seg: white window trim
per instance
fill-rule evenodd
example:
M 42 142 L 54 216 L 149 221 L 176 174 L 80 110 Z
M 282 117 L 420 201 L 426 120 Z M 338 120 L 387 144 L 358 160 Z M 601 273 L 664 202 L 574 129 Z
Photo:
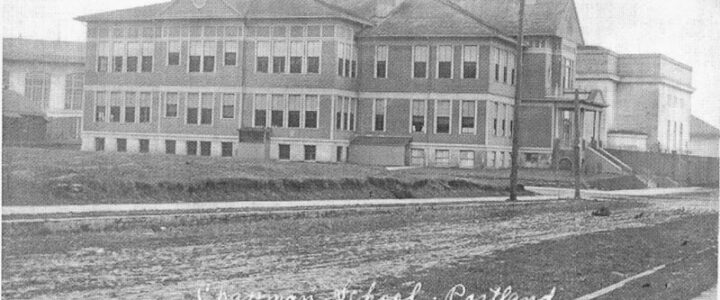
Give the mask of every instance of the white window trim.
M 129 123 L 126 122 L 126 108 L 128 107 L 127 102 L 127 94 L 132 91 L 123 91 L 122 93 L 121 91 L 122 97 L 122 103 L 120 117 L 120 123 L 123 124 L 133 124 L 138 123 L 137 117 L 138 113 L 137 112 L 137 92 L 132 92 L 135 96 L 135 100 L 134 121 L 135 122 Z
M 283 39 L 277 38 L 273 38 L 270 42 L 271 47 L 268 68 L 268 74 L 289 74 L 289 65 L 290 43 L 286 37 L 281 38 Z M 274 56 L 275 45 L 277 42 L 281 42 L 285 43 L 284 55 L 285 61 L 282 72 L 275 73 L 273 69 L 274 65 L 275 55 Z M 271 26 L 271 34 L 272 32 L 272 28 L 278 26 Z
M 427 133 L 427 127 L 428 122 L 427 122 L 429 106 L 428 108 L 428 99 L 410 99 L 409 123 L 409 131 L 411 134 L 414 133 Z M 414 131 L 413 125 L 414 107 L 414 102 L 419 100 L 423 102 L 424 104 L 425 109 L 424 114 L 424 122 L 422 131 L 418 132 Z
M 108 99 L 107 94 L 109 94 L 105 91 L 96 91 L 95 93 L 93 103 L 94 101 L 94 105 L 93 112 L 94 110 L 93 121 L 95 123 L 109 123 L 108 116 Z M 97 95 L 101 93 L 107 96 L 104 97 L 104 108 L 103 121 L 97 121 L 97 115 L 98 99 Z
M 322 40 L 318 40 L 315 38 L 311 39 L 307 39 L 305 43 L 306 47 L 305 56 L 304 73 L 302 74 L 314 74 L 318 75 L 322 74 L 322 61 L 323 63 L 322 47 L 323 45 Z M 320 47 L 320 52 L 318 58 L 318 72 L 316 73 L 311 73 L 307 72 L 308 63 L 309 51 L 309 44 L 311 43 L 318 43 Z
M 478 125 L 477 121 L 478 121 L 477 115 L 478 107 L 478 101 L 476 100 L 460 100 L 459 110 L 460 114 L 459 115 L 460 119 L 459 126 L 459 131 L 458 131 L 460 135 L 476 135 L 477 133 L 477 129 Z M 463 133 L 462 121 L 463 115 L 463 102 L 473 102 L 474 104 L 473 121 L 474 125 L 472 129 L 472 133 Z
M 269 124 L 269 128 L 289 128 L 287 127 L 288 117 L 287 119 L 288 111 L 288 95 L 286 94 L 274 93 L 276 94 L 267 94 L 269 95 L 268 110 L 266 114 L 266 118 L 268 118 L 270 123 L 266 123 Z M 278 127 L 274 127 L 271 123 L 272 122 L 273 100 L 273 96 L 275 96 L 276 95 L 282 95 L 283 97 L 283 101 L 284 105 L 283 110 L 283 120 L 282 125 Z
M 268 95 L 272 95 L 270 94 L 254 93 L 256 94 L 253 94 L 252 105 L 252 122 L 253 128 L 269 128 L 268 125 L 268 119 L 269 115 L 268 110 L 269 102 L 267 99 Z M 260 127 L 260 126 L 256 124 L 256 109 L 257 111 L 256 102 L 257 97 L 259 94 L 261 95 L 265 95 L 266 99 L 266 106 L 264 109 L 266 113 L 265 120 L 266 118 L 264 127 Z
M 153 107 L 152 103 L 153 103 L 154 92 L 137 92 L 136 95 L 136 102 L 137 104 L 136 109 L 137 123 L 140 124 L 147 124 L 152 123 L 152 112 Z M 146 93 L 150 94 L 149 105 L 147 106 L 149 109 L 149 120 L 146 122 L 141 122 L 141 115 L 142 115 L 141 111 L 142 107 L 141 100 L 142 99 L 141 95 Z
M 307 60 L 309 47 L 307 42 L 305 39 L 297 37 L 291 37 L 288 41 L 288 57 L 287 64 L 288 74 L 307 74 Z M 301 43 L 303 51 L 303 55 L 299 57 L 301 57 L 301 67 L 299 73 L 291 73 L 291 64 L 292 64 L 291 60 L 293 56 L 292 53 L 292 43 Z M 290 28 L 295 27 L 291 26 Z
M 233 41 L 229 40 L 223 40 L 222 64 L 220 65 L 227 67 L 237 67 L 239 64 L 239 43 L 237 40 Z M 235 43 L 238 47 L 236 48 L 235 55 L 235 65 L 227 65 L 226 62 L 226 57 L 225 57 L 228 52 L 227 50 L 228 46 L 231 43 Z
M 201 108 L 200 106 L 202 99 L 202 92 L 198 91 L 196 92 L 189 92 L 185 93 L 185 112 L 184 121 L 185 125 L 194 125 L 199 126 L 200 124 L 200 112 Z M 196 114 L 197 114 L 197 124 L 192 124 L 188 123 L 188 117 L 187 119 L 188 114 L 188 110 L 190 107 L 188 104 L 190 100 L 189 97 L 190 94 L 194 94 L 197 93 L 198 95 L 198 104 L 197 108 L 198 110 Z
M 454 46 L 452 45 L 440 45 L 436 46 L 436 74 L 435 78 L 438 79 L 454 79 Z M 450 70 L 450 77 L 448 78 L 440 78 L 439 75 L 439 67 L 440 63 L 439 56 L 439 51 L 440 47 L 450 47 L 450 61 L 451 65 Z
M 383 129 L 382 132 L 386 132 L 387 130 L 387 113 L 388 99 L 384 98 L 374 98 L 373 101 L 373 119 L 372 117 L 373 123 L 373 131 L 379 131 L 381 130 L 377 130 L 376 125 L 376 108 L 377 110 L 376 104 L 377 100 L 382 100 L 384 103 L 383 125 Z
M 479 55 L 480 49 L 479 45 L 463 45 L 461 51 L 462 49 L 461 57 L 462 55 L 462 62 L 461 60 L 462 65 L 461 70 L 461 78 L 464 79 L 475 79 L 479 78 L 479 71 L 480 73 L 479 64 Z M 477 50 L 477 55 L 475 58 L 475 76 L 472 78 L 465 78 L 464 70 L 465 58 L 465 47 L 475 47 Z
M 221 98 L 220 101 L 221 103 L 219 113 L 220 119 L 225 120 L 231 120 L 236 118 L 237 112 L 237 102 L 238 98 L 237 93 L 219 93 Z M 233 117 L 228 118 L 224 117 L 224 110 L 223 112 L 225 101 L 224 103 L 224 98 L 225 94 L 231 94 L 233 95 L 232 99 L 233 107 Z
M 320 107 L 320 100 L 321 98 L 319 94 L 301 94 L 303 103 L 303 111 L 301 117 L 301 128 L 312 129 L 320 129 L 320 113 L 319 115 Z M 304 113 L 308 111 L 312 111 L 316 112 L 316 126 L 314 127 L 306 127 L 306 122 L 305 124 L 306 118 Z M 307 102 L 306 100 L 307 96 L 315 96 L 317 100 L 315 106 L 316 106 L 314 110 L 309 110 L 306 106 Z
M 374 78 L 377 78 L 384 79 L 388 78 L 388 74 L 389 46 L 387 45 L 376 45 L 374 49 L 375 49 L 374 56 L 374 70 L 373 74 Z M 385 76 L 383 77 L 378 77 L 378 71 L 377 67 L 378 59 L 378 48 L 380 47 L 384 47 L 385 51 Z
M 183 55 L 182 52 L 182 40 L 179 38 L 168 38 L 166 45 L 166 55 L 165 66 L 173 67 L 182 65 L 181 63 Z M 169 58 L 170 50 L 170 43 L 172 43 L 173 42 L 177 42 L 180 44 L 178 65 L 170 65 L 169 62 L 170 56 Z
M 174 92 L 163 92 L 162 95 L 163 95 L 163 99 L 162 104 L 163 102 L 163 114 L 162 114 L 164 118 L 175 119 L 179 118 L 180 116 L 180 112 L 179 110 L 180 106 L 180 102 L 179 100 L 181 93 L 173 93 L 177 95 L 177 101 L 176 106 L 177 104 L 176 112 L 176 116 L 172 117 L 167 116 L 167 101 L 168 99 L 167 94 L 171 94 Z
M 453 100 L 440 100 L 436 99 L 435 101 L 434 99 L 434 114 L 435 118 L 434 127 L 434 134 L 445 134 L 452 135 L 452 125 L 453 117 L 452 119 L 453 105 Z M 438 133 L 438 123 L 437 121 L 439 116 L 437 112 L 438 112 L 437 108 L 440 101 L 448 101 L 450 104 L 449 112 L 448 133 Z
M 428 79 L 429 73 L 429 66 L 430 46 L 428 45 L 413 45 L 412 48 L 411 55 L 412 59 L 411 70 L 411 79 Z M 426 65 L 425 76 L 423 77 L 415 77 L 414 66 L 415 62 L 415 52 L 416 47 L 426 47 L 427 49 L 427 54 L 425 58 L 427 60 L 425 61 Z

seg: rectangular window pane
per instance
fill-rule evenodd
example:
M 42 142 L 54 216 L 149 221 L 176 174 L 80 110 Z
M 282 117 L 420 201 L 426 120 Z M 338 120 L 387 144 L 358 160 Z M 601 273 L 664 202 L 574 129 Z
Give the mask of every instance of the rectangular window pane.
M 201 113 L 200 124 L 207 125 L 212 124 L 213 109 L 214 103 L 213 99 L 214 95 L 213 93 L 202 93 L 201 109 Z
M 224 157 L 232 157 L 233 155 L 233 143 L 229 142 L 222 142 L 221 145 L 221 156 Z
M 200 144 L 200 152 L 201 156 L 210 156 L 211 154 L 211 142 L 205 141 L 201 141 Z
M 187 102 L 186 100 L 187 110 L 187 114 L 186 116 L 187 124 L 198 124 L 198 108 L 200 95 L 197 93 L 189 93 L 187 96 Z
M 318 95 L 307 95 L 305 99 L 305 121 L 304 128 L 317 128 L 317 123 Z
M 127 72 L 137 72 L 138 70 L 137 66 L 138 68 L 139 57 L 141 54 L 141 45 L 138 43 L 128 43 L 127 46 L 127 52 L 128 50 L 127 57 Z
M 304 42 L 291 42 L 290 65 L 290 73 L 302 73 L 302 65 L 304 54 Z
M 384 99 L 376 99 L 375 101 L 374 130 L 377 131 L 384 131 L 385 129 L 385 119 L 384 121 L 385 113 L 385 109 L 386 103 Z
M 304 148 L 304 159 L 307 161 L 314 161 L 316 158 L 316 146 L 314 145 L 305 145 Z
M 320 64 L 321 48 L 321 42 L 307 42 L 308 49 L 307 60 L 307 73 L 312 73 L 316 74 L 319 73 Z
M 168 117 L 177 117 L 178 115 L 178 94 L 176 93 L 167 93 L 166 96 L 166 105 L 165 116 Z
M 426 78 L 427 67 L 428 47 L 426 46 L 415 46 L 413 61 L 413 71 L 414 69 L 413 78 Z
M 300 116 L 303 109 L 303 98 L 299 95 L 289 95 L 288 100 L 288 127 L 292 128 L 296 128 L 300 127 Z
M 178 41 L 170 41 L 168 45 L 168 65 L 174 65 L 176 66 L 180 64 L 180 55 L 181 43 Z
M 423 132 L 425 128 L 425 117 L 426 109 L 424 100 L 413 100 L 412 105 L 413 114 L 412 115 L 412 132 Z
M 273 42 L 273 73 L 285 73 L 285 61 L 287 53 L 287 47 L 285 42 Z
M 452 78 L 452 46 L 438 46 L 437 50 L 438 72 L 438 78 Z
M 165 149 L 166 147 L 165 153 L 168 154 L 176 154 L 176 141 L 174 140 L 166 140 L 165 143 Z
M 235 66 L 237 63 L 237 61 L 238 43 L 233 41 L 227 41 L 229 42 L 225 42 L 224 64 L 227 66 Z
M 149 153 L 149 140 L 147 139 L 140 139 L 139 142 L 139 152 L 142 153 Z
M 214 72 L 215 63 L 215 59 L 217 48 L 217 42 L 205 42 L 203 49 L 203 72 Z
M 154 43 L 143 43 L 142 53 L 141 68 L 141 72 L 152 72 L 153 66 L 154 47 Z
M 290 158 L 290 145 L 284 144 L 279 144 L 278 147 L 279 145 L 278 151 L 279 149 L 278 158 L 281 160 L 289 160 Z
M 379 78 L 386 78 L 387 76 L 387 72 L 386 68 L 387 64 L 388 49 L 387 46 L 377 46 L 376 51 L 376 77 Z
M 263 94 L 255 95 L 254 102 L 254 112 L 255 116 L 254 125 L 257 127 L 266 127 L 266 116 L 267 118 L 266 112 L 268 107 L 267 104 L 268 104 L 267 99 L 267 95 Z
M 122 101 L 122 94 L 119 92 L 112 92 L 111 94 L 110 105 L 110 122 L 120 122 L 121 111 Z
M 106 109 L 106 93 L 104 92 L 97 92 L 96 97 L 96 106 L 95 121 L 98 122 L 103 122 L 105 121 Z
M 462 109 L 461 129 L 462 127 L 461 133 L 475 133 L 475 101 L 463 101 L 461 111 Z
M 189 72 L 200 72 L 201 64 L 202 46 L 202 42 L 191 42 L 190 44 L 189 67 Z
M 98 57 L 97 66 L 97 72 L 108 72 L 108 56 L 110 52 L 109 45 L 107 42 L 103 42 L 98 44 L 97 57 Z
M 150 109 L 152 104 L 152 98 L 151 100 L 152 94 L 150 93 L 142 93 L 141 92 L 139 101 L 140 111 L 139 122 L 142 123 L 150 123 L 151 113 Z
M 284 123 L 284 113 L 286 105 L 284 95 L 280 95 L 274 94 L 276 95 L 272 95 L 271 120 L 271 127 L 283 127 Z
M 113 72 L 122 72 L 123 70 L 123 63 L 125 55 L 125 44 L 121 43 L 114 43 L 113 54 Z
M 477 76 L 478 49 L 477 46 L 464 46 L 463 51 L 463 78 L 476 78 Z
M 447 100 L 440 100 L 437 102 L 436 119 L 436 133 L 450 133 L 450 119 L 451 105 L 451 101 Z
M 197 146 L 198 146 L 196 141 L 187 141 L 186 144 L 186 149 L 187 155 L 197 155 Z
M 125 139 L 117 139 L 116 142 L 116 148 L 117 152 L 126 152 L 127 150 L 127 140 Z
M 235 94 L 229 93 L 225 93 L 224 95 L 223 93 L 222 106 L 222 118 L 226 118 L 230 119 L 235 117 Z

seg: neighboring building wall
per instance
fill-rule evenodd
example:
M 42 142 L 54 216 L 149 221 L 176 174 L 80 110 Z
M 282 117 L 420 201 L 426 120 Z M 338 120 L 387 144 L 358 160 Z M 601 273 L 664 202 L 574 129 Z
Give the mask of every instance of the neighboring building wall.
M 716 137 L 691 137 L 689 144 L 688 150 L 690 154 L 694 156 L 713 157 L 720 157 L 720 153 L 718 149 L 720 148 L 720 138 Z

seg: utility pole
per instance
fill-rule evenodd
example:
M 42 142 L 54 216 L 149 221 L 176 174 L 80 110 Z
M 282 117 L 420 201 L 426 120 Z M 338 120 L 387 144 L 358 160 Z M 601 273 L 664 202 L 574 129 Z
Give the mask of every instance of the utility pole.
M 564 94 L 574 94 L 574 129 L 575 133 L 574 142 L 574 160 L 573 167 L 575 180 L 574 185 L 574 200 L 581 200 L 580 187 L 581 189 L 581 174 L 580 167 L 581 161 L 580 157 L 581 143 L 580 120 L 580 94 L 590 94 L 590 92 L 582 92 L 578 89 L 573 90 L 575 91 L 569 92 L 564 92 Z
M 516 66 L 515 83 L 516 87 L 515 92 L 515 104 L 513 112 L 513 117 L 514 123 L 511 131 L 512 137 L 511 167 L 510 182 L 510 196 L 509 201 L 517 201 L 517 189 L 519 162 L 518 163 L 519 149 L 519 131 L 521 121 L 519 115 L 521 100 L 521 91 L 523 67 L 524 22 L 525 0 L 520 0 L 519 17 L 519 24 L 517 44 Z

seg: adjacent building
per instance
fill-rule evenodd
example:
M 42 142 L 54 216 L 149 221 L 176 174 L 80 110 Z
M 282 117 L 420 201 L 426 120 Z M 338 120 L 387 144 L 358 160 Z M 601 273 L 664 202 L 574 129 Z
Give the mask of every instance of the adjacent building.
M 156 153 L 300 161 L 349 162 L 369 164 L 502 168 L 510 166 L 516 74 L 517 3 L 503 0 L 294 0 L 176 0 L 165 3 L 79 17 L 88 26 L 82 140 L 82 150 L 92 151 Z M 546 167 L 564 151 L 572 149 L 573 124 L 572 95 L 564 93 L 575 87 L 577 48 L 584 43 L 573 0 L 529 0 L 526 9 L 528 44 L 525 54 L 523 121 L 521 158 L 526 167 Z M 582 129 L 585 142 L 601 143 L 605 138 L 605 101 L 602 92 L 582 96 Z
M 51 41 L 14 38 L 3 38 L 3 87 L 22 95 L 28 101 L 27 106 L 34 111 L 43 113 L 48 122 L 44 142 L 79 142 L 80 138 L 85 64 L 85 43 L 81 42 Z
M 605 48 L 594 46 L 580 46 L 578 55 L 577 86 L 586 89 L 598 89 L 602 91 L 608 106 L 605 113 L 604 125 L 607 129 L 602 132 L 608 136 L 600 138 L 608 142 L 604 146 L 608 148 L 625 150 L 685 153 L 689 151 L 690 134 L 692 130 L 691 115 L 691 96 L 694 91 L 692 84 L 692 71 L 691 67 L 666 56 L 658 54 L 618 54 Z
M 719 157 L 720 139 L 720 129 L 700 119 L 695 116 L 691 116 L 690 127 L 690 138 L 688 150 L 689 154 L 694 156 L 713 157 Z

